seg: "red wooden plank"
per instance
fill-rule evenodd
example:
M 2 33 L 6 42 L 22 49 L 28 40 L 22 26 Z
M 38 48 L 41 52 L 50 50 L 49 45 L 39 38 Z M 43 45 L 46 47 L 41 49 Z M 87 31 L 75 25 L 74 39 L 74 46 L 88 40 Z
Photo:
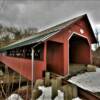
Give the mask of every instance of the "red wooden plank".
M 0 61 L 7 65 L 8 67 L 19 73 L 21 73 L 21 75 L 30 80 L 31 80 L 31 68 L 32 70 L 31 64 L 31 60 L 27 59 L 20 58 L 10 57 L 4 56 L 0 56 Z M 34 61 L 34 65 L 35 79 L 43 78 L 42 77 L 42 73 L 45 69 L 44 65 L 44 61 Z

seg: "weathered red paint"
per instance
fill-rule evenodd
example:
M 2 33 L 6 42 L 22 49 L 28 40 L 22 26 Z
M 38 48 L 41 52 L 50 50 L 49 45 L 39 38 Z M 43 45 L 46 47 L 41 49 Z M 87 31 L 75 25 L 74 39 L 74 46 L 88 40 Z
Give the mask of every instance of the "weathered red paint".
M 31 68 L 32 64 L 31 60 L 27 59 L 20 58 L 10 57 L 4 56 L 0 56 L 0 61 L 2 62 L 12 69 L 19 73 L 26 78 L 30 80 L 32 79 L 31 74 L 32 70 L 31 72 L 32 68 L 32 66 Z M 42 73 L 45 69 L 44 64 L 45 66 L 45 62 L 43 61 L 34 61 L 34 73 L 35 77 L 33 78 L 37 79 L 42 78 Z
M 61 43 L 54 42 L 48 41 L 47 46 L 47 69 L 56 73 L 61 74 L 63 73 L 63 67 L 60 66 L 63 66 L 63 44 Z
M 64 65 L 63 68 L 61 68 L 63 67 L 59 65 L 59 67 L 57 67 L 56 72 L 59 73 L 59 69 L 62 69 L 63 69 L 63 71 L 61 70 L 61 74 L 63 75 L 67 75 L 69 70 L 69 47 L 70 43 L 69 45 L 69 40 L 71 36 L 73 33 L 73 32 L 77 33 L 78 36 L 82 35 L 81 36 L 82 38 L 86 37 L 87 39 L 88 44 L 91 44 L 92 42 L 92 37 L 90 33 L 90 30 L 86 22 L 86 20 L 85 22 L 83 18 L 82 20 L 80 20 L 76 23 L 74 23 L 74 24 L 70 26 L 65 28 L 62 30 L 57 34 L 49 39 L 51 41 L 57 42 L 59 43 L 63 43 L 63 55 L 62 53 L 63 57 L 63 61 Z M 91 55 L 91 50 L 89 49 L 91 49 L 90 45 L 87 46 L 83 43 L 82 43 L 83 45 L 78 44 L 81 46 L 79 46 L 79 50 L 78 51 L 79 55 L 77 54 L 78 55 L 78 59 L 76 60 L 79 60 L 80 63 L 85 63 L 86 65 L 86 63 L 90 64 L 91 62 L 91 58 L 90 53 Z M 60 56 L 59 57 L 56 55 L 57 56 L 55 60 L 55 62 L 56 62 L 60 61 L 58 59 Z M 80 31 L 80 29 L 83 29 L 84 31 L 83 35 Z M 87 58 L 83 60 L 84 59 L 79 59 L 82 57 Z M 75 57 L 74 59 L 76 59 Z
M 34 70 L 36 78 L 37 79 L 42 77 L 42 72 L 47 69 L 50 69 L 52 71 L 62 75 L 67 75 L 68 73 L 70 60 L 69 59 L 69 52 L 70 54 L 69 48 L 71 36 L 73 33 L 73 32 L 77 33 L 76 35 L 81 37 L 84 40 L 80 43 L 78 43 L 78 45 L 74 47 L 74 45 L 72 45 L 72 49 L 75 48 L 73 55 L 74 55 L 73 59 L 78 63 L 82 63 L 86 64 L 87 63 L 91 63 L 91 59 L 90 54 L 91 53 L 90 48 L 91 48 L 90 45 L 91 44 L 93 40 L 93 36 L 90 34 L 90 30 L 88 25 L 87 24 L 86 20 L 82 19 L 75 23 L 63 29 L 57 34 L 53 36 L 44 42 L 44 60 L 42 61 L 34 61 L 35 68 Z M 31 80 L 31 60 L 19 58 L 10 57 L 2 56 L 1 58 L 0 56 L 0 61 L 1 61 L 16 71 L 21 73 L 22 75 Z M 84 31 L 83 35 L 80 31 L 80 29 L 83 29 Z M 81 41 L 77 40 L 75 40 L 79 42 Z M 84 38 L 85 37 L 87 38 Z M 51 41 L 53 42 L 50 42 Z

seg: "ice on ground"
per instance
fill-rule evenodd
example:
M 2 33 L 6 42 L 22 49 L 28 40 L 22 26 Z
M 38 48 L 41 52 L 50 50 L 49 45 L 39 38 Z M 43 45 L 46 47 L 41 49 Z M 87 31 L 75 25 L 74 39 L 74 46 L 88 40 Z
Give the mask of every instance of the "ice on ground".
M 100 72 L 100 68 L 97 67 L 96 70 L 96 72 Z
M 5 100 L 25 100 L 23 99 L 22 99 L 20 95 L 16 94 L 11 94 L 11 96 L 10 96 Z
M 68 80 L 70 82 L 86 90 L 93 92 L 100 92 L 100 68 L 96 68 L 96 72 L 88 72 L 81 74 L 77 74 L 79 75 L 75 76 Z
M 78 97 L 76 98 L 71 99 L 74 100 L 83 100 Z
M 58 91 L 58 95 L 57 98 L 56 96 L 54 100 L 64 100 L 64 93 L 59 90 Z
M 48 87 L 41 86 L 37 87 L 41 90 L 42 90 L 42 95 L 36 100 L 53 100 L 51 99 L 52 95 L 52 87 Z
M 48 87 L 41 86 L 37 87 L 41 90 L 42 90 L 42 95 L 36 100 L 52 100 L 52 87 Z M 64 93 L 59 90 L 58 91 L 58 95 L 57 98 L 56 96 L 54 100 L 64 100 Z

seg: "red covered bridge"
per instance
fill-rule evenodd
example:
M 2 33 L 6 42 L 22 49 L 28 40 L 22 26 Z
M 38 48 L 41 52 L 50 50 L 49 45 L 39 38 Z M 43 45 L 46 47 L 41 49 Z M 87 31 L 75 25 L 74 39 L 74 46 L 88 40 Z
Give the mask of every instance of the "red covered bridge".
M 33 65 L 33 69 L 34 77 L 35 79 L 42 78 L 43 72 L 47 70 L 50 71 L 54 72 L 61 75 L 67 75 L 69 74 L 70 66 L 69 66 L 71 63 L 76 64 L 88 64 L 92 63 L 91 44 L 95 43 L 97 42 L 92 29 L 88 18 L 86 14 L 73 19 L 55 26 L 43 31 L 38 33 L 38 34 L 25 39 L 23 39 L 14 43 L 0 49 L 1 54 L 0 57 L 0 61 L 15 71 L 22 74 L 25 77 L 30 80 L 32 79 L 32 67 Z M 32 62 L 32 54 L 34 55 L 34 60 Z M 32 52 L 32 48 L 34 48 L 34 54 Z

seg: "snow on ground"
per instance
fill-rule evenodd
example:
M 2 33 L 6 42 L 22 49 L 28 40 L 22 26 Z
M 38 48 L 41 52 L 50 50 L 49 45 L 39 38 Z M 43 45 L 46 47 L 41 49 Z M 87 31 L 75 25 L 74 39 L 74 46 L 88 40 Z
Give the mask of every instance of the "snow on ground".
M 48 87 L 40 86 L 38 87 L 41 91 L 42 90 L 43 93 L 42 94 L 37 100 L 53 100 L 51 99 L 52 95 L 52 87 Z M 58 91 L 58 95 L 57 98 L 56 96 L 54 100 L 64 100 L 64 93 L 59 90 Z M 74 100 L 83 100 L 78 97 L 76 98 L 71 99 Z
M 53 100 L 51 99 L 52 95 L 52 88 L 50 87 L 39 86 L 38 88 L 41 90 L 42 90 L 42 95 L 36 100 Z
M 97 67 L 96 69 L 97 70 L 95 71 L 100 73 L 100 68 Z
M 76 98 L 71 99 L 74 100 L 83 100 L 78 97 Z
M 24 100 L 17 94 L 11 94 L 11 96 L 10 96 L 5 100 Z
M 59 90 L 58 91 L 58 95 L 57 98 L 56 96 L 54 100 L 64 100 L 64 93 Z
M 51 99 L 52 95 L 52 87 L 48 87 L 40 86 L 39 89 L 42 90 L 43 93 L 42 94 L 37 100 L 53 100 Z M 59 90 L 58 91 L 58 95 L 57 98 L 56 96 L 54 100 L 64 100 L 64 93 Z
M 68 80 L 70 82 L 86 90 L 88 90 L 92 92 L 100 92 L 100 68 L 96 68 L 96 72 L 88 72 L 81 74 L 77 74 L 79 75 L 75 76 Z M 39 86 L 38 88 L 41 90 L 42 90 L 42 95 L 36 100 L 52 100 L 51 98 L 52 96 L 52 87 Z M 6 99 L 7 100 L 24 100 L 17 94 L 13 94 Z M 64 93 L 59 90 L 58 91 L 58 95 L 54 100 L 64 100 Z M 82 100 L 78 97 L 73 99 L 71 100 Z
M 100 92 L 100 68 L 96 68 L 96 72 L 88 72 L 81 74 L 77 74 L 79 75 L 75 76 L 68 80 L 70 82 L 86 90 L 93 92 Z

